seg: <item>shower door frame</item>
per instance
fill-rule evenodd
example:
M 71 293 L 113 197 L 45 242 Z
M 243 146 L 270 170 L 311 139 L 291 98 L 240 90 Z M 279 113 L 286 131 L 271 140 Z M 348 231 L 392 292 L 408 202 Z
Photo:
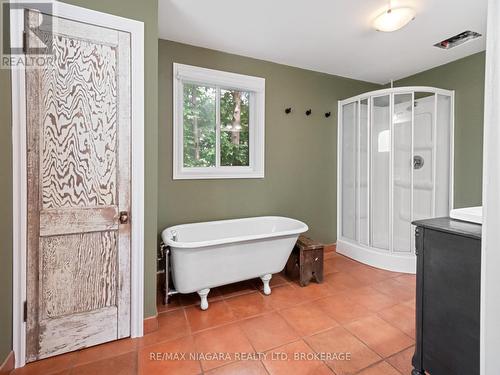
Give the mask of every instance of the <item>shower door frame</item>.
M 410 94 L 414 103 L 416 92 L 430 93 L 434 95 L 434 110 L 432 123 L 433 145 L 432 175 L 433 180 L 432 203 L 432 214 L 435 215 L 436 146 L 437 118 L 438 95 L 442 95 L 450 98 L 450 146 L 449 155 L 450 161 L 448 202 L 450 211 L 454 206 L 454 102 L 454 91 L 426 86 L 406 86 L 372 91 L 338 101 L 337 144 L 337 251 L 341 254 L 375 267 L 397 272 L 416 273 L 416 255 L 413 247 L 408 254 L 394 252 L 393 240 L 394 168 L 394 124 L 393 120 L 394 112 L 394 95 Z M 386 96 L 389 98 L 389 130 L 390 136 L 389 177 L 389 234 L 388 249 L 381 249 L 373 246 L 371 236 L 372 212 L 371 208 L 372 198 L 371 186 L 372 160 L 372 111 L 374 98 Z M 354 232 L 356 239 L 343 238 L 342 217 L 343 208 L 342 195 L 342 150 L 343 106 L 351 103 L 356 103 L 356 129 L 357 143 L 356 154 L 355 211 L 355 228 Z M 359 138 L 361 123 L 360 116 L 361 112 L 360 103 L 367 98 L 367 108 L 368 114 L 365 126 L 367 126 L 367 156 L 368 160 L 367 183 L 367 227 L 368 245 L 362 244 L 359 239 L 360 224 L 359 203 L 361 194 L 360 183 L 360 142 Z M 414 137 L 415 111 L 412 105 L 411 130 L 411 155 L 414 156 Z M 410 205 L 411 209 L 410 216 L 413 222 L 413 211 L 414 205 L 413 188 L 414 168 L 411 169 Z M 415 241 L 411 241 L 412 247 Z

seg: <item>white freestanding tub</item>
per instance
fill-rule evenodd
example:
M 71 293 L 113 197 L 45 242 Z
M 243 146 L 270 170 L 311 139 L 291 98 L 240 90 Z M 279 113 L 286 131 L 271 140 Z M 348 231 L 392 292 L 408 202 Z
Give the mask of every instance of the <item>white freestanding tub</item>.
M 269 282 L 273 274 L 279 272 L 284 268 L 288 258 L 299 235 L 308 230 L 308 226 L 300 221 L 284 217 L 255 217 L 240 219 L 216 221 L 181 225 L 170 227 L 162 231 L 163 242 L 170 247 L 172 276 L 175 288 L 180 293 L 189 293 L 196 292 L 201 296 L 201 309 L 206 310 L 208 306 L 207 298 L 210 288 L 254 278 L 260 277 L 264 284 L 264 294 L 271 294 Z

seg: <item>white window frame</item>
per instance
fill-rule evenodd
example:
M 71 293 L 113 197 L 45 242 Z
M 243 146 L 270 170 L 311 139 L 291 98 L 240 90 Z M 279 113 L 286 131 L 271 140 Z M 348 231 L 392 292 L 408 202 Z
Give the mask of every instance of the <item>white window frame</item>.
M 265 82 L 264 78 L 232 73 L 182 64 L 174 63 L 173 70 L 173 179 L 224 179 L 247 178 L 264 178 L 265 160 Z M 191 83 L 214 86 L 218 89 L 232 89 L 250 92 L 249 104 L 249 166 L 220 166 L 220 119 L 219 110 L 217 107 L 216 126 L 217 131 L 216 150 L 216 167 L 184 167 L 183 152 L 183 95 L 184 83 Z

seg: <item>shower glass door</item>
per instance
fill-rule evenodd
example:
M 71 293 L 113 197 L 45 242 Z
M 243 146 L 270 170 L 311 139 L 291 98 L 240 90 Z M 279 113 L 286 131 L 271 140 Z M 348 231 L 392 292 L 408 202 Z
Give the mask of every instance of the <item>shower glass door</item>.
M 358 103 L 354 102 L 343 106 L 342 113 L 343 122 L 342 131 L 342 138 L 343 150 L 341 172 L 341 177 L 343 182 L 341 200 L 342 198 L 342 236 L 348 239 L 357 240 L 356 233 L 356 209 L 357 193 L 356 189 L 358 141 L 357 143 L 358 113 Z
M 370 161 L 369 148 L 369 103 L 368 99 L 364 99 L 359 102 L 360 109 L 359 122 L 359 128 L 358 132 L 359 136 L 359 162 L 358 185 L 358 208 L 357 212 L 358 216 L 358 234 L 359 242 L 364 245 L 369 245 L 369 177 L 369 165 Z
M 394 94 L 394 100 L 392 122 L 393 144 L 393 200 L 392 205 L 393 237 L 393 251 L 407 253 L 411 252 L 412 237 L 411 222 L 413 217 L 412 212 L 412 198 L 413 188 L 412 173 L 413 167 L 412 163 L 413 157 L 413 129 L 412 125 L 413 113 L 413 93 Z
M 413 179 L 413 200 L 414 204 L 413 215 L 414 220 L 419 220 L 433 217 L 435 212 L 434 207 L 435 197 L 434 190 L 436 149 L 438 145 L 435 139 L 436 133 L 435 118 L 435 95 L 431 93 L 416 92 L 414 106 L 414 156 Z
M 386 95 L 372 98 L 371 129 L 371 139 L 370 143 L 371 157 L 370 180 L 371 191 L 370 200 L 371 204 L 370 211 L 371 221 L 370 230 L 371 246 L 384 250 L 389 250 L 390 234 L 389 211 L 390 197 L 389 180 L 391 153 L 390 112 L 390 95 Z

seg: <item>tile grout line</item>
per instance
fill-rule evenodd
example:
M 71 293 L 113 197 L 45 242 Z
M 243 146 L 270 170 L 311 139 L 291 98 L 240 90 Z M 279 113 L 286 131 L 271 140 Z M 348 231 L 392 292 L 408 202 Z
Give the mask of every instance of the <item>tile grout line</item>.
M 361 369 L 354 374 L 354 375 L 358 375 L 362 372 L 369 369 L 373 368 L 378 365 L 385 362 L 386 363 L 392 368 L 394 368 L 394 370 L 401 374 L 401 372 L 393 367 L 390 363 L 386 362 L 384 358 L 381 359 Z
M 247 340 L 250 344 L 254 351 L 254 353 L 259 353 L 252 342 L 249 338 L 246 332 L 240 325 L 241 322 L 238 322 L 238 326 Z M 259 361 L 264 369 L 268 375 L 271 375 L 267 368 L 261 359 L 260 361 Z
M 347 331 L 355 337 L 372 351 L 381 357 L 381 358 L 385 360 L 385 359 L 390 357 L 407 349 L 410 347 L 415 345 L 415 340 L 414 340 L 396 327 L 395 327 L 390 324 L 386 322 L 388 324 L 393 328 L 397 330 L 402 334 L 407 337 L 410 338 L 413 343 L 412 344 L 405 347 L 401 350 L 399 352 L 393 353 L 388 356 L 385 356 L 377 351 L 373 348 L 366 342 L 354 332 L 349 329 L 348 327 L 344 327 Z
M 319 354 L 309 343 L 308 341 L 303 338 L 302 337 L 302 341 L 315 353 Z M 336 375 L 337 374 L 334 369 L 330 367 L 328 363 L 324 360 L 321 361 L 321 362 Z M 306 337 L 311 337 L 315 335 L 317 335 L 315 334 L 313 335 L 308 336 Z M 328 330 L 325 330 L 321 332 L 325 332 Z M 334 326 L 333 328 L 329 328 L 331 329 L 335 328 Z M 319 334 L 321 333 L 316 333 Z

